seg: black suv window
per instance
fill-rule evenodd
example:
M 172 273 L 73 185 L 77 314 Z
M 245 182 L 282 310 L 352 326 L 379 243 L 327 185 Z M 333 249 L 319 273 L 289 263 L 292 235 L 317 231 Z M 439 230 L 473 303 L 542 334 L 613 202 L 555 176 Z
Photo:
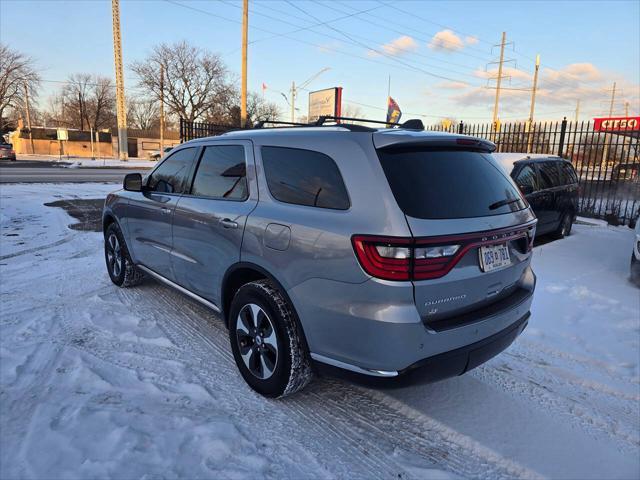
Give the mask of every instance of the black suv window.
M 246 169 L 244 147 L 237 145 L 222 146 L 205 147 L 196 172 L 191 192 L 192 195 L 209 197 L 222 199 L 241 200 L 248 198 L 248 192 L 246 176 Z
M 262 158 L 268 187 L 273 197 L 282 202 L 294 204 L 344 210 L 349 208 L 350 204 L 347 192 L 341 175 L 333 159 L 322 153 L 307 150 L 277 147 L 262 147 Z
M 575 170 L 572 165 L 567 162 L 561 162 L 561 167 L 563 175 L 564 184 L 572 184 L 578 182 L 577 176 Z
M 514 180 L 523 193 L 527 194 L 538 190 L 538 183 L 536 174 L 535 169 L 532 165 L 524 165 Z
M 539 171 L 540 177 L 540 189 L 546 189 L 561 185 L 562 183 L 560 179 L 560 172 L 557 166 L 557 162 L 553 161 L 547 162 L 542 162 L 538 164 Z
M 147 182 L 147 188 L 152 191 L 179 194 L 184 193 L 188 187 L 188 178 L 191 168 L 196 148 L 186 148 L 178 151 L 166 158 L 150 175 Z
M 518 190 L 490 155 L 473 151 L 448 150 L 413 148 L 378 149 L 378 154 L 384 171 L 399 207 L 409 216 L 425 219 L 465 218 L 496 215 L 524 209 L 527 205 Z

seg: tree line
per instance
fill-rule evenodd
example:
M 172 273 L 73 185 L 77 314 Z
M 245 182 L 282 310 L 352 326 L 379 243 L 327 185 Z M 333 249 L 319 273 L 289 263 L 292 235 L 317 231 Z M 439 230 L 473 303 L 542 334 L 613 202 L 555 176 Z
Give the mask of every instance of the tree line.
M 193 121 L 200 121 L 233 126 L 240 124 L 240 101 L 239 82 L 237 76 L 230 72 L 218 54 L 182 41 L 177 43 L 156 45 L 146 57 L 128 65 L 129 77 L 135 78 L 136 88 L 125 90 L 128 127 L 146 130 L 158 130 L 161 93 L 161 68 L 163 73 L 163 95 L 167 128 L 175 127 L 180 117 Z M 116 107 L 115 84 L 110 77 L 85 72 L 71 73 L 48 98 L 43 99 L 43 78 L 33 58 L 0 42 L 0 133 L 15 129 L 19 118 L 26 119 L 26 95 L 28 91 L 32 125 L 87 130 L 100 130 L 116 126 Z M 278 106 L 254 92 L 249 92 L 247 104 L 248 117 L 253 122 L 278 119 L 281 115 Z

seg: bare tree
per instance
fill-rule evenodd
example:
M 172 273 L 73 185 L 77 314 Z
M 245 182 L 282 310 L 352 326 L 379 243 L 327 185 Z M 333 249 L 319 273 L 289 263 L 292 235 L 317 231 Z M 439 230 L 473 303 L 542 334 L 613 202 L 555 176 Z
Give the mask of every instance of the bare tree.
M 155 128 L 159 128 L 159 103 L 156 99 L 150 98 L 144 98 L 140 99 L 130 99 L 127 103 L 127 117 L 129 126 L 143 130 L 149 130 Z
M 252 91 L 248 96 L 247 103 L 247 115 L 251 122 L 255 123 L 255 122 L 267 120 L 277 120 L 280 118 L 281 114 L 280 110 L 277 104 L 267 101 L 260 95 Z
M 31 101 L 34 106 L 40 84 L 40 78 L 35 69 L 34 60 L 18 51 L 12 49 L 7 45 L 0 43 L 0 131 L 4 131 L 12 123 L 11 119 L 7 118 L 9 115 L 14 116 L 22 114 L 25 108 L 25 84 L 28 89 Z
M 95 130 L 111 127 L 115 122 L 115 88 L 110 78 L 84 73 L 72 74 L 58 96 L 50 104 L 55 110 L 49 112 L 50 118 L 54 117 L 57 123 L 73 128 L 77 128 L 82 130 L 91 128 Z
M 229 78 L 228 72 L 220 57 L 210 52 L 182 41 L 174 44 L 161 44 L 155 47 L 146 59 L 132 63 L 129 68 L 139 77 L 139 87 L 143 89 L 150 98 L 160 99 L 160 65 L 164 66 L 164 100 L 169 114 L 181 117 L 191 121 L 202 120 L 208 112 L 219 111 L 228 112 L 235 92 L 235 88 Z

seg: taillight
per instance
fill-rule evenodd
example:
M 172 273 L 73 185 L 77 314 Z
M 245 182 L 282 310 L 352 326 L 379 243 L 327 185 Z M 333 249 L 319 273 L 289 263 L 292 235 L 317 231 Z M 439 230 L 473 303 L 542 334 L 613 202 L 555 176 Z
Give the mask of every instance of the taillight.
M 535 221 L 519 227 L 449 236 L 416 238 L 361 235 L 354 235 L 352 239 L 355 252 L 362 267 L 369 275 L 382 279 L 400 281 L 433 279 L 445 276 L 471 248 L 487 245 L 503 243 L 511 241 L 526 242 L 526 247 L 521 250 L 531 251 L 535 234 Z
M 368 274 L 381 279 L 390 280 L 410 280 L 410 273 L 412 249 L 411 248 L 412 239 L 407 238 L 389 237 L 380 237 L 360 235 L 355 235 L 352 239 L 355 251 L 362 267 Z

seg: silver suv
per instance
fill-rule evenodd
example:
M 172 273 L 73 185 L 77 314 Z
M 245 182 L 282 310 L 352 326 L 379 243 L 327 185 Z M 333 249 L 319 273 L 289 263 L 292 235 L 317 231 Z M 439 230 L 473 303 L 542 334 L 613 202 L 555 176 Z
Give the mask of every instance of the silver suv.
M 254 390 L 266 396 L 281 397 L 301 389 L 312 379 L 313 361 L 376 377 L 395 377 L 418 367 L 432 380 L 465 373 L 505 349 L 526 327 L 536 279 L 529 265 L 537 220 L 516 186 L 492 158 L 493 143 L 476 138 L 407 128 L 377 129 L 357 125 L 251 129 L 179 144 L 144 180 L 140 174 L 127 174 L 123 189 L 107 196 L 103 214 L 106 262 L 111 281 L 121 287 L 133 286 L 147 274 L 221 313 L 229 329 L 231 348 L 241 375 Z

